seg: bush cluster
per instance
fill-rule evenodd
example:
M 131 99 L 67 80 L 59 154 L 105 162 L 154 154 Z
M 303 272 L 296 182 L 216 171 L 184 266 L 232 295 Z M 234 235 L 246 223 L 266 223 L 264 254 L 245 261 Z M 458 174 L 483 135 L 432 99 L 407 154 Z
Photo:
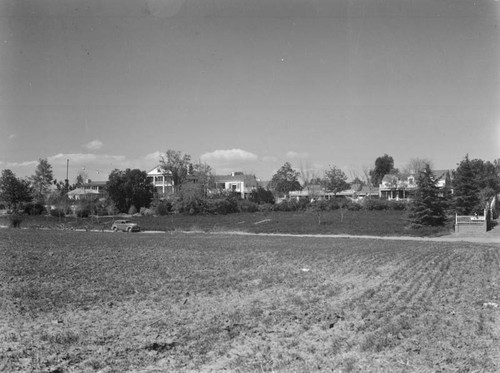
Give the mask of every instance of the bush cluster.
M 150 208 L 141 208 L 140 213 L 145 216 L 156 215 L 161 216 L 173 213 L 177 213 L 193 215 L 201 214 L 212 215 L 222 215 L 241 212 L 250 212 L 248 213 L 278 211 L 284 212 L 295 211 L 308 211 L 312 209 L 319 211 L 330 211 L 342 208 L 350 211 L 369 210 L 404 210 L 408 207 L 408 203 L 403 201 L 392 201 L 376 199 L 367 199 L 360 203 L 344 198 L 333 199 L 329 200 L 311 201 L 305 199 L 284 201 L 278 204 L 264 203 L 256 203 L 250 199 L 246 200 L 241 198 L 238 194 L 221 194 L 205 196 L 195 193 L 191 193 L 178 196 L 172 200 L 158 200 L 153 202 Z M 133 206 L 128 213 L 136 213 L 137 211 Z
M 392 200 L 392 201 L 380 199 L 368 199 L 363 202 L 363 208 L 367 210 L 404 210 L 408 208 L 408 203 L 404 201 L 398 201 Z
M 298 200 L 286 201 L 272 206 L 271 210 L 276 211 L 301 211 L 308 210 L 312 208 L 321 211 L 330 211 L 342 208 L 352 211 L 367 210 L 404 210 L 408 208 L 408 203 L 403 201 L 392 201 L 376 199 L 367 199 L 360 203 L 344 198 L 340 199 L 323 200 L 311 202 L 306 200 Z
M 173 209 L 172 203 L 170 201 L 160 200 L 153 205 L 152 208 L 156 215 L 162 216 L 167 215 L 171 213 Z
M 14 213 L 9 216 L 10 226 L 10 227 L 15 228 L 20 228 L 21 224 L 23 220 L 23 216 L 21 214 L 17 213 Z
M 60 218 L 61 217 L 65 217 L 66 215 L 66 213 L 64 209 L 60 208 L 50 209 L 50 214 L 51 216 Z
M 32 202 L 34 203 L 29 203 L 24 206 L 24 213 L 30 215 L 41 215 L 45 212 L 45 208 L 44 205 L 38 202 Z

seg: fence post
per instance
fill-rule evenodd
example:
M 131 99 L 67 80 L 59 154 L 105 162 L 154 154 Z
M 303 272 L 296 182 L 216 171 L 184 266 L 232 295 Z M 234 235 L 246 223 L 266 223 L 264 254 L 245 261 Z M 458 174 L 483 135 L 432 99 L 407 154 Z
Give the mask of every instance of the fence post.
M 487 232 L 488 231 L 489 221 L 490 218 L 488 204 L 487 204 L 484 210 L 484 216 L 485 232 Z

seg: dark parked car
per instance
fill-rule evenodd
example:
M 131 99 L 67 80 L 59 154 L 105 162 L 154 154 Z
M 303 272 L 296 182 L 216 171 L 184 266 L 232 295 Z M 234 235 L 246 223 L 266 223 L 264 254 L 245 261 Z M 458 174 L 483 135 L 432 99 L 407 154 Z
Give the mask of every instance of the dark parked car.
M 117 220 L 113 222 L 112 229 L 115 232 L 119 231 L 128 232 L 138 232 L 140 231 L 140 227 L 138 224 L 134 223 L 129 220 Z

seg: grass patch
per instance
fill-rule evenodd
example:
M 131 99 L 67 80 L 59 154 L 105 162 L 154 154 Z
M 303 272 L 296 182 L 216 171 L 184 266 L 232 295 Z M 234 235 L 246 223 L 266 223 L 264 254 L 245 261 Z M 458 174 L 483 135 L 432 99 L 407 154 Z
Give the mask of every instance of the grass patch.
M 0 315 L 0 370 L 12 372 L 35 371 L 198 371 L 287 372 L 340 371 L 363 372 L 498 371 L 498 308 L 483 306 L 495 301 L 500 288 L 500 257 L 497 246 L 476 243 L 472 251 L 467 243 L 434 243 L 397 241 L 285 237 L 253 237 L 249 239 L 227 235 L 190 234 L 142 235 L 41 230 L 4 230 L 0 231 Z
M 143 230 L 156 231 L 197 231 L 210 232 L 239 231 L 255 233 L 315 234 L 340 234 L 390 236 L 433 236 L 450 234 L 452 227 L 434 227 L 422 229 L 407 229 L 406 211 L 391 210 L 373 211 L 347 211 L 334 210 L 322 212 L 321 223 L 314 215 L 307 212 L 269 212 L 241 213 L 222 215 L 200 215 L 192 216 L 181 214 L 162 216 L 146 216 L 134 217 L 130 220 L 138 223 Z M 23 227 L 61 229 L 93 229 L 97 230 L 110 229 L 114 217 L 86 218 L 38 216 L 24 216 Z

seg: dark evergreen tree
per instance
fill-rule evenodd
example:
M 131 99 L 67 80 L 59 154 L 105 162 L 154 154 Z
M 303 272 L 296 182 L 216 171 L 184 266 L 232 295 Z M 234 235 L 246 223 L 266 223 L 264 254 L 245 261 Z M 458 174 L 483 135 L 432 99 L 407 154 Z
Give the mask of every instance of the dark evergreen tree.
M 440 191 L 437 185 L 437 182 L 428 164 L 425 168 L 419 175 L 417 181 L 417 189 L 414 198 L 411 203 L 409 213 L 409 217 L 412 227 L 419 228 L 426 226 L 443 226 L 446 221 L 446 217 L 445 204 L 443 200 L 439 195 Z
M 472 163 L 469 159 L 468 155 L 466 155 L 465 159 L 461 161 L 454 173 L 453 178 L 453 205 L 457 214 L 462 215 L 469 215 L 476 212 L 479 206 L 480 198 L 480 188 L 474 171 L 472 165 Z
M 259 187 L 251 192 L 249 198 L 250 201 L 258 204 L 265 203 L 273 204 L 275 201 L 273 194 L 270 190 L 266 189 L 261 186 L 259 186 Z
M 373 186 L 377 187 L 381 183 L 384 176 L 388 174 L 396 174 L 400 171 L 394 168 L 394 162 L 393 157 L 386 154 L 383 156 L 377 158 L 375 162 L 375 168 L 369 171 L 370 180 Z

